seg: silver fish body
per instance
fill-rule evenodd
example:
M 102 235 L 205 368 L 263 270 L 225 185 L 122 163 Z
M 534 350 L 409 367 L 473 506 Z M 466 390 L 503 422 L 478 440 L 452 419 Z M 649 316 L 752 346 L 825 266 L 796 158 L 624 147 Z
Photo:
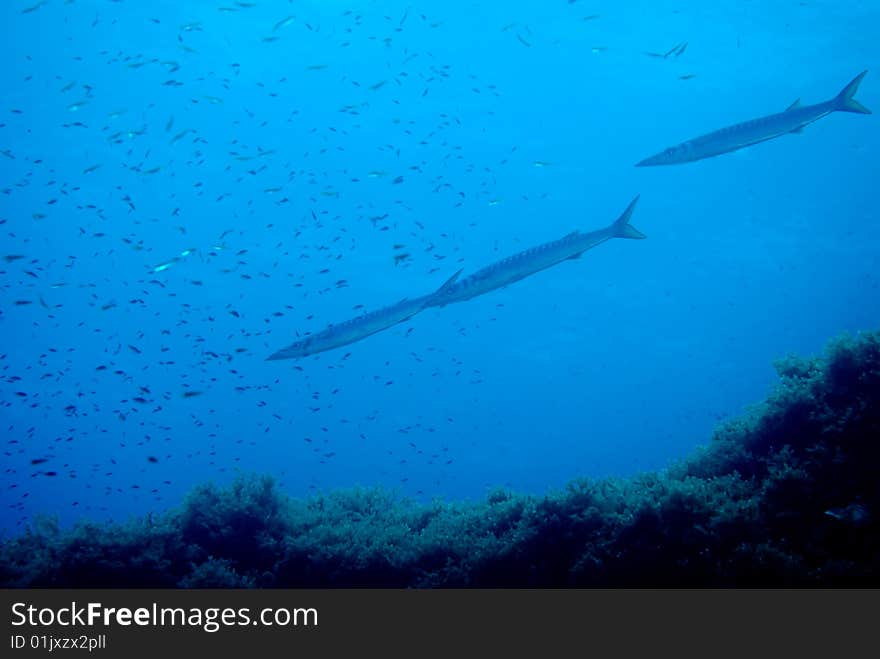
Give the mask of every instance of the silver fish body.
M 299 358 L 319 353 L 350 344 L 409 319 L 424 309 L 435 296 L 441 294 L 454 283 L 461 271 L 459 270 L 435 292 L 411 299 L 405 298 L 396 303 L 337 324 L 332 324 L 317 333 L 307 335 L 288 346 L 270 355 L 266 361 Z
M 340 323 L 331 325 L 317 333 L 308 335 L 269 356 L 266 360 L 279 360 L 305 357 L 353 343 L 404 321 L 429 307 L 439 307 L 467 300 L 500 288 L 564 261 L 579 257 L 583 252 L 612 238 L 642 239 L 644 235 L 628 223 L 639 197 L 637 195 L 617 220 L 607 227 L 593 232 L 573 232 L 560 239 L 531 248 L 486 267 L 459 281 L 460 270 L 447 280 L 442 286 L 432 293 L 411 299 L 406 298 L 394 304 Z
M 454 282 L 443 291 L 439 291 L 428 301 L 427 306 L 443 306 L 457 302 L 461 302 L 503 287 L 569 259 L 577 258 L 585 251 L 615 237 L 637 239 L 646 238 L 643 234 L 628 223 L 638 200 L 637 195 L 617 220 L 605 228 L 590 232 L 573 232 L 559 239 L 536 246 L 513 255 L 479 270 L 472 274 Z
M 655 166 L 687 163 L 727 153 L 787 134 L 801 132 L 804 127 L 836 111 L 870 114 L 871 111 L 853 98 L 867 71 L 863 71 L 855 78 L 833 99 L 812 105 L 802 105 L 797 100 L 784 111 L 729 126 L 709 133 L 668 148 L 661 152 L 638 162 L 636 166 Z

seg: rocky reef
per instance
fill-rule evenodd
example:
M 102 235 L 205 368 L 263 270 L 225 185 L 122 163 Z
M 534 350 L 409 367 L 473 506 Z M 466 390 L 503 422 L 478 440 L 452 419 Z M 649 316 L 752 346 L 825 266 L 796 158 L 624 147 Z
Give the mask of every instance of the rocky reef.
M 418 503 L 379 489 L 353 489 L 299 500 L 283 495 L 268 476 L 241 476 L 228 489 L 206 484 L 193 490 L 175 511 L 119 524 L 82 523 L 63 530 L 50 518 L 37 519 L 24 534 L 4 540 L 0 546 L 0 584 L 13 587 L 320 587 L 691 586 L 880 586 L 880 492 L 877 475 L 880 464 L 880 331 L 834 340 L 821 358 L 786 358 L 776 363 L 780 381 L 768 398 L 745 415 L 720 427 L 708 445 L 667 470 L 626 479 L 579 480 L 548 496 L 531 496 L 498 490 L 479 503 Z

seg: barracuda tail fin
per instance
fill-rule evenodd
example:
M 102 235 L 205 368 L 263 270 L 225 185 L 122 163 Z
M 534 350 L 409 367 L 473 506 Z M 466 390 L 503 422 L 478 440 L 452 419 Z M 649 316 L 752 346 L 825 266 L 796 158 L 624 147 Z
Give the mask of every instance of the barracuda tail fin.
M 857 113 L 868 114 L 872 114 L 871 110 L 866 107 L 853 98 L 862 80 L 867 73 L 867 70 L 862 72 L 857 76 L 835 97 L 834 102 L 835 110 Z
M 620 216 L 613 224 L 611 228 L 613 237 L 632 239 L 643 239 L 647 236 L 629 224 L 634 209 L 639 199 L 639 195 L 636 196 Z

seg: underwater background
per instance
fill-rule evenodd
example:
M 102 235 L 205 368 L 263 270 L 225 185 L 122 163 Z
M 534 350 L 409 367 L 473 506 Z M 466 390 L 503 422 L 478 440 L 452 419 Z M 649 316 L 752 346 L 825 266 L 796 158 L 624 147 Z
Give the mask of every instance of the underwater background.
M 443 3 L 402 2 L 17 0 L 2 3 L 0 142 L 0 394 L 3 433 L 2 580 L 14 584 L 298 585 L 307 584 L 483 585 L 654 582 L 649 573 L 598 569 L 611 557 L 671 544 L 670 533 L 635 523 L 659 507 L 674 505 L 676 529 L 702 528 L 670 562 L 714 548 L 767 539 L 769 508 L 780 537 L 802 539 L 824 571 L 817 576 L 777 546 L 727 563 L 727 573 L 705 564 L 682 581 L 724 583 L 788 574 L 790 582 L 877 580 L 876 461 L 878 362 L 880 231 L 876 208 L 879 129 L 875 116 L 835 113 L 794 135 L 680 167 L 635 168 L 634 163 L 671 145 L 736 122 L 831 98 L 860 71 L 870 69 L 856 97 L 869 108 L 879 108 L 880 4 L 856 1 Z M 294 361 L 264 361 L 303 334 L 436 288 L 461 267 L 468 273 L 535 244 L 611 224 L 636 194 L 642 196 L 631 223 L 648 236 L 644 241 L 615 240 L 521 282 L 463 303 L 425 310 L 409 321 L 346 347 Z M 60 571 L 69 547 L 93 539 L 92 562 L 115 551 L 126 577 L 107 567 Z M 155 563 L 133 562 L 124 547 L 162 536 Z M 292 568 L 324 546 L 346 569 Z M 353 517 L 362 525 L 340 540 L 313 531 Z M 812 355 L 847 331 L 824 360 L 776 363 L 789 354 Z M 822 470 L 855 457 L 843 489 Z M 541 554 L 561 534 L 571 541 L 563 557 Z M 508 542 L 534 549 L 496 565 Z M 232 547 L 236 538 L 254 536 L 260 549 Z M 381 566 L 357 563 L 378 545 Z M 706 520 L 730 513 L 741 526 Z M 860 557 L 829 555 L 859 545 Z M 769 396 L 771 409 L 745 410 Z

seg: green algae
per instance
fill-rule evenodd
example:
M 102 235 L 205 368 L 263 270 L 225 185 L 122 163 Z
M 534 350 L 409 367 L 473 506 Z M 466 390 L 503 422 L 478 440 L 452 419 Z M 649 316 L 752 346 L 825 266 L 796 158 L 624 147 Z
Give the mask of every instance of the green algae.
M 627 479 L 576 480 L 560 491 L 538 497 L 496 489 L 483 501 L 421 504 L 378 488 L 344 490 L 297 500 L 283 495 L 270 476 L 244 475 L 224 489 L 209 483 L 195 488 L 176 510 L 122 524 L 81 523 L 64 531 L 50 518 L 36 519 L 24 533 L 0 544 L 0 583 L 6 586 L 91 587 L 334 587 L 589 586 L 880 585 L 880 489 L 876 484 L 880 441 L 880 332 L 836 338 L 819 358 L 786 357 L 776 363 L 780 381 L 764 402 L 718 428 L 709 444 L 668 469 Z

